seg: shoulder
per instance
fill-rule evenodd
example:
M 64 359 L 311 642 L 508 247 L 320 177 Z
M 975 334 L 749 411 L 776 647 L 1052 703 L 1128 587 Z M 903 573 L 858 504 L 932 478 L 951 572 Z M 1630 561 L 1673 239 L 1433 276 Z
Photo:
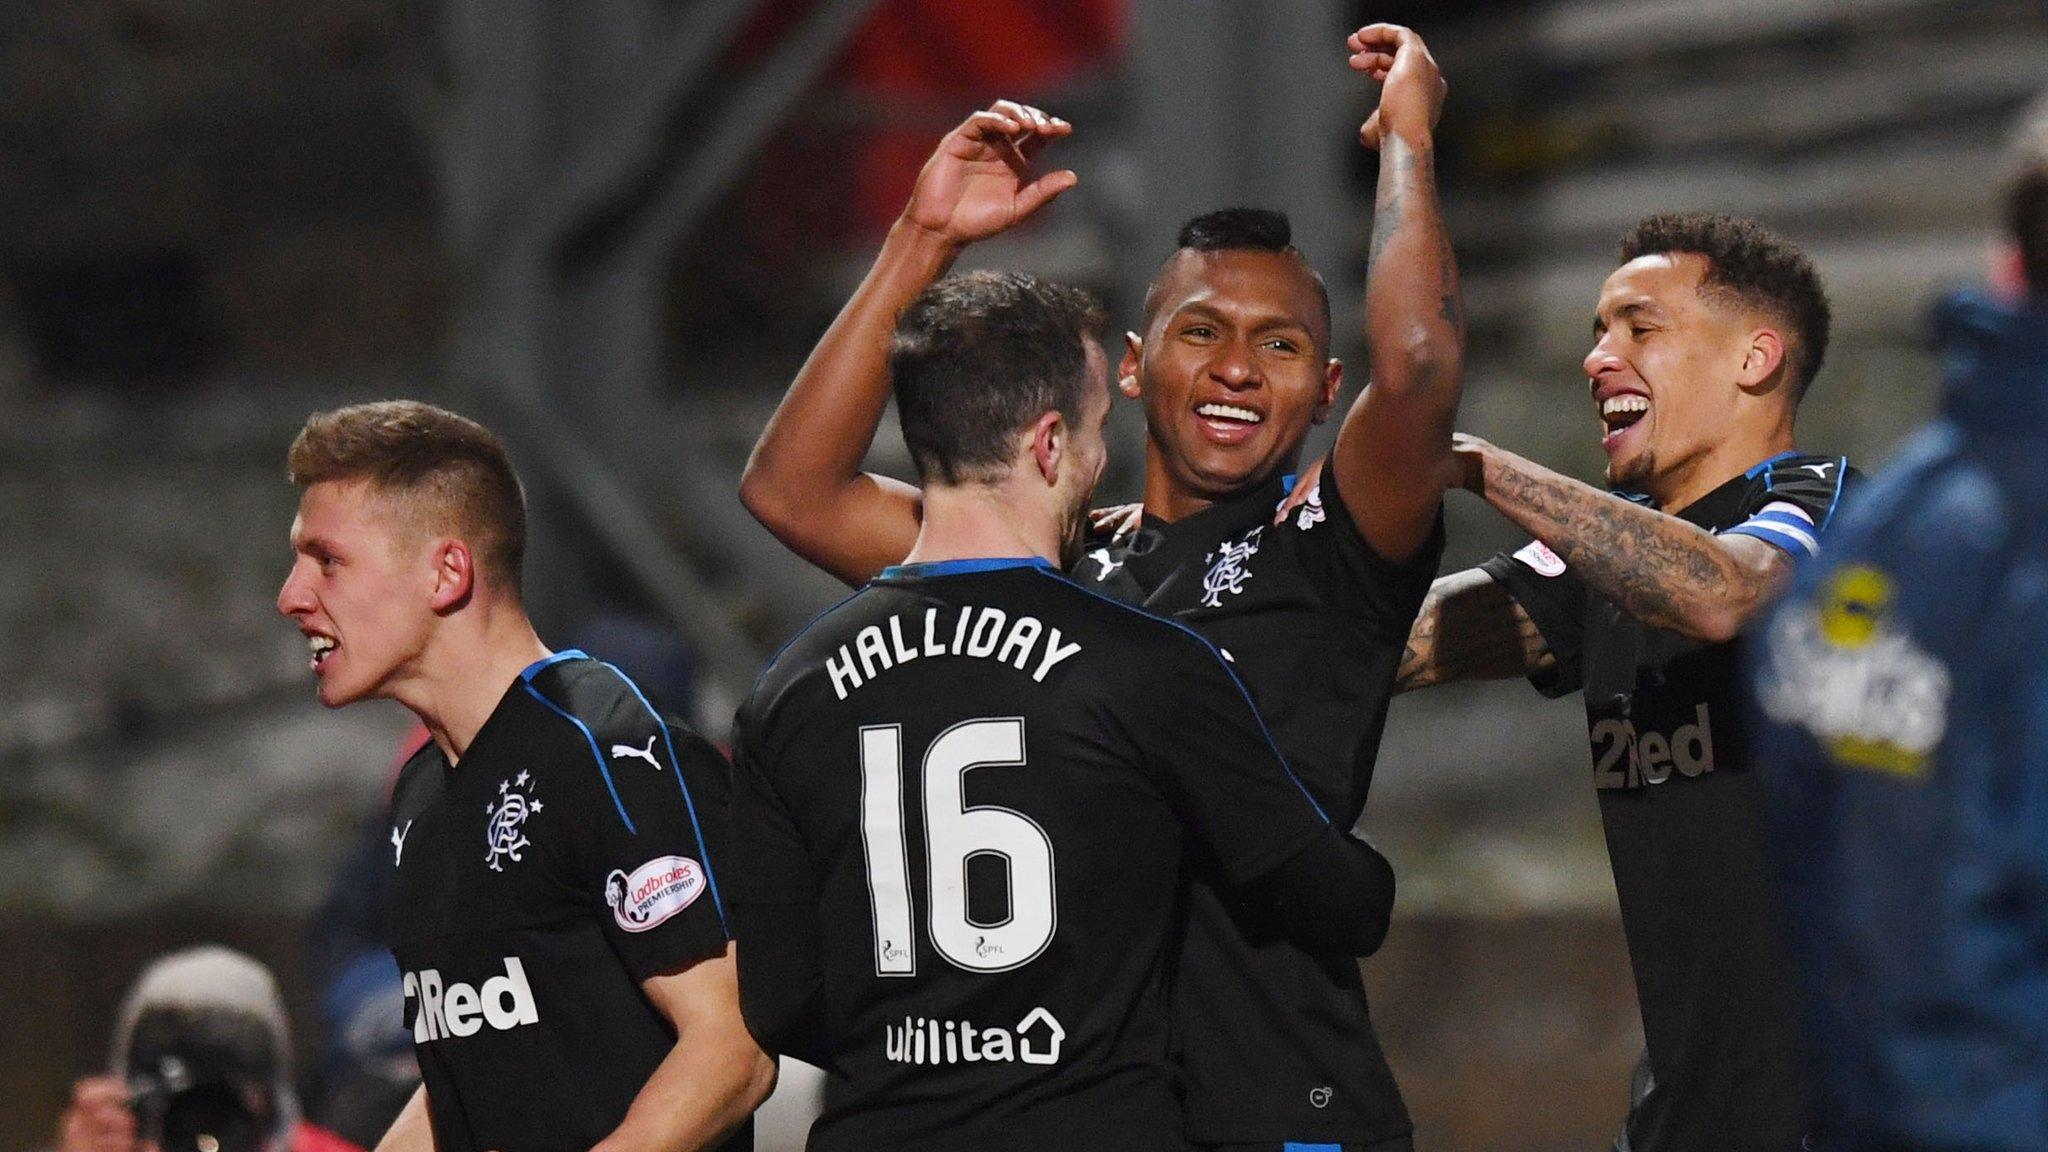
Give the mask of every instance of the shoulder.
M 1064 575 L 1047 571 L 1040 574 L 1049 588 L 1046 595 L 1073 639 L 1096 640 L 1107 650 L 1117 652 L 1120 665 L 1144 667 L 1147 659 L 1175 661 L 1222 659 L 1220 652 L 1210 640 L 1180 621 L 1104 594 Z
M 1825 530 L 1841 507 L 1843 496 L 1859 485 L 1864 478 L 1847 456 L 1807 453 L 1801 452 L 1775 459 L 1751 476 L 1748 505 L 1752 511 L 1774 502 L 1783 503 L 1811 517 L 1817 530 Z

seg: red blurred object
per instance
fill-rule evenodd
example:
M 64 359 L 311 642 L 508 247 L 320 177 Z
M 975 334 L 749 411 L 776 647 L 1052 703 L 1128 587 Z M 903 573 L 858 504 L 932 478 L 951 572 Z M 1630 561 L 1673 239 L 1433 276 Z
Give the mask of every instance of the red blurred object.
M 798 233 L 814 241 L 822 235 L 843 242 L 881 231 L 896 217 L 938 135 L 969 112 L 998 97 L 1028 99 L 1112 62 L 1121 51 L 1127 0 L 887 0 L 858 33 L 828 82 L 856 102 L 941 114 L 928 124 L 920 114 L 909 124 L 878 123 L 851 131 L 838 127 L 828 141 L 787 139 L 750 182 L 749 199 L 766 211 L 771 231 L 791 236 L 789 210 L 820 217 Z M 737 43 L 731 64 L 740 68 L 771 53 L 812 5 L 806 0 L 787 0 L 767 7 Z M 819 172 L 834 172 L 836 188 L 787 188 L 776 174 L 794 169 L 813 179 Z M 835 154 L 829 164 L 818 163 L 825 151 Z M 809 162 L 789 163 L 786 157 L 800 156 Z

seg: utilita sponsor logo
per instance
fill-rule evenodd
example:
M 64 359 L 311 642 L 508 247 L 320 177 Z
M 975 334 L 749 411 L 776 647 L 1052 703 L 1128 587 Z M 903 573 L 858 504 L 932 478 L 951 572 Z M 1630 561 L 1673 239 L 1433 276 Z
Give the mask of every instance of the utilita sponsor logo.
M 412 1031 L 416 1043 L 473 1035 L 486 1025 L 501 1031 L 539 1022 L 535 1000 L 519 958 L 505 957 L 505 974 L 486 979 L 480 988 L 461 981 L 444 985 L 440 972 L 432 968 L 403 974 L 403 994 L 407 1001 L 418 1000 L 418 1008 Z
M 978 1028 L 969 1022 L 905 1017 L 901 1025 L 885 1025 L 885 1053 L 891 1062 L 919 1065 L 947 1065 L 981 1062 L 1021 1062 L 1040 1066 L 1058 1063 L 1065 1030 L 1048 1010 L 1036 1007 L 1012 1029 Z

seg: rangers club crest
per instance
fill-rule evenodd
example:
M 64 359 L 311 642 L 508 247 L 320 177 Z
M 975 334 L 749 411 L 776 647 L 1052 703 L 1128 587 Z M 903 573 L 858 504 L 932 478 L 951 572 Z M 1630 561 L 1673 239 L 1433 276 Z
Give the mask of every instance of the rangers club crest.
M 1253 529 L 1239 542 L 1226 544 L 1204 557 L 1212 563 L 1203 581 L 1204 595 L 1200 604 L 1207 607 L 1221 607 L 1221 596 L 1226 592 L 1236 595 L 1242 592 L 1243 584 L 1252 574 L 1245 570 L 1245 564 L 1259 549 L 1263 531 L 1263 526 Z
M 503 871 L 506 858 L 516 863 L 523 860 L 523 850 L 531 844 L 523 831 L 523 825 L 530 816 L 542 811 L 542 802 L 532 796 L 531 773 L 523 770 L 515 777 L 499 784 L 499 800 L 487 803 L 487 865 L 494 871 Z

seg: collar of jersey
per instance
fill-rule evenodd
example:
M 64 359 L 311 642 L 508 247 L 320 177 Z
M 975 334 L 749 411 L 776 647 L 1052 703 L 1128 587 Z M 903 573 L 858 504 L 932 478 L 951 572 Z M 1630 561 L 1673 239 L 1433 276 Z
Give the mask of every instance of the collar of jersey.
M 1749 469 L 1744 474 L 1745 478 L 1753 479 L 1761 475 L 1775 465 L 1781 462 L 1802 455 L 1798 449 L 1791 449 L 1771 456 Z
M 1033 567 L 1053 570 L 1054 566 L 1044 558 L 1037 556 L 999 558 L 975 558 L 895 565 L 884 569 L 878 580 L 927 578 L 987 572 L 1009 569 Z
M 566 661 L 591 658 L 580 649 L 567 649 L 533 662 L 521 671 L 520 678 L 523 682 L 530 683 L 539 673 L 556 664 Z

